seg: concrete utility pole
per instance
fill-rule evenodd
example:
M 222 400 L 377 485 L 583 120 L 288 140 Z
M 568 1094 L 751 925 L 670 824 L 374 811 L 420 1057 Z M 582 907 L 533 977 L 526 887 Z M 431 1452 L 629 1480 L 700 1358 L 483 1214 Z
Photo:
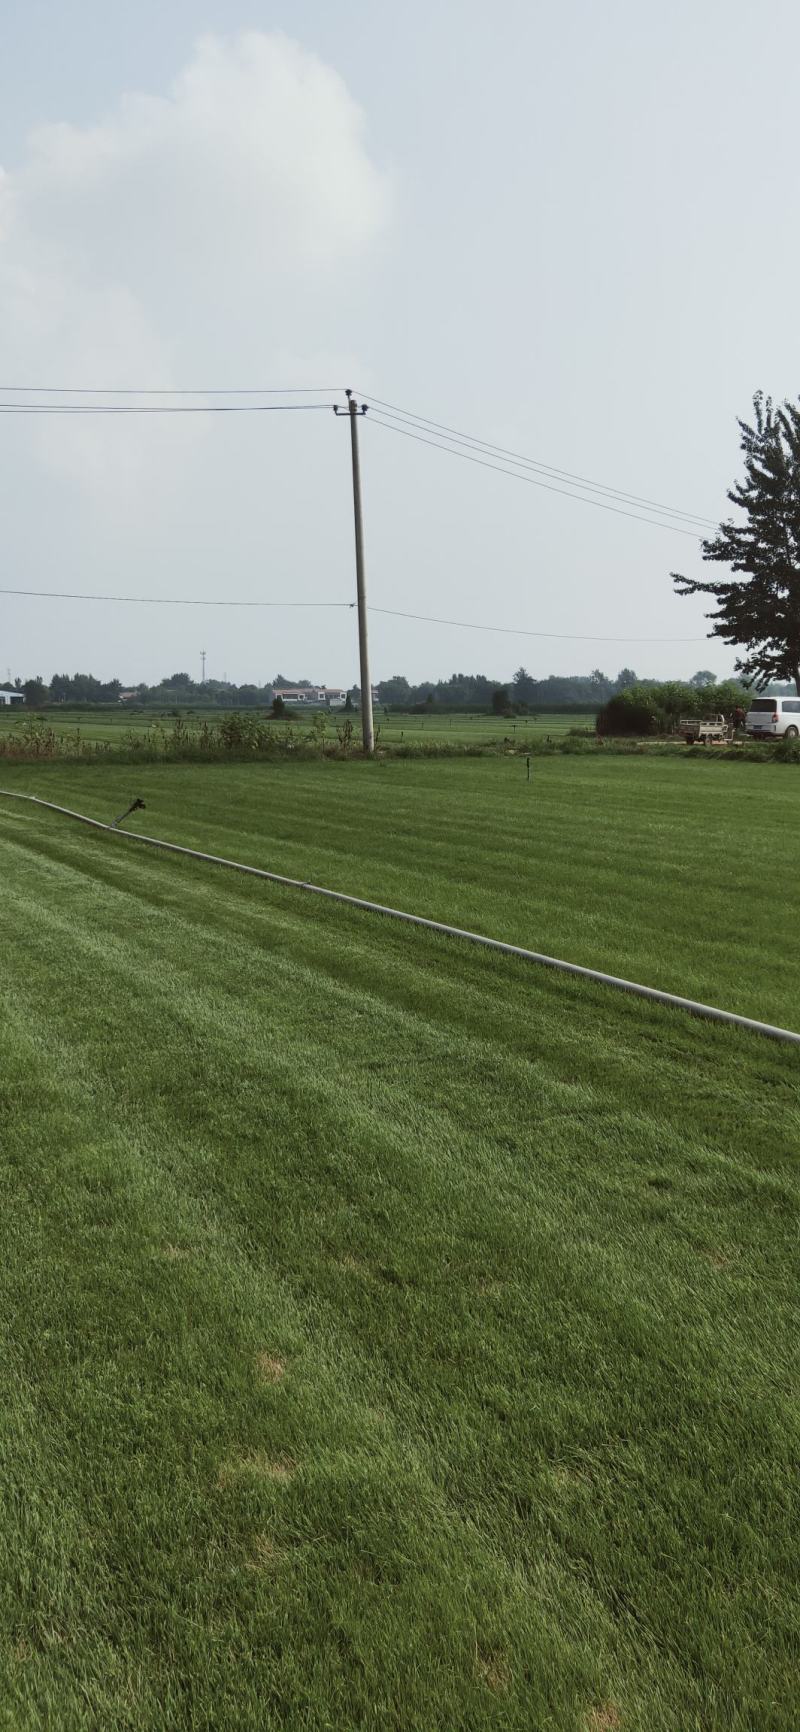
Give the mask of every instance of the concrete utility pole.
M 358 405 L 349 388 L 346 392 L 350 422 L 354 510 L 360 673 L 362 734 L 364 753 L 369 756 L 374 753 L 374 732 L 372 698 L 368 649 L 368 627 L 365 591 L 364 552 L 360 471 L 357 425 L 359 415 L 367 414 L 367 404 Z
M 203 648 L 201 651 L 201 683 L 205 684 L 205 674 L 206 652 Z

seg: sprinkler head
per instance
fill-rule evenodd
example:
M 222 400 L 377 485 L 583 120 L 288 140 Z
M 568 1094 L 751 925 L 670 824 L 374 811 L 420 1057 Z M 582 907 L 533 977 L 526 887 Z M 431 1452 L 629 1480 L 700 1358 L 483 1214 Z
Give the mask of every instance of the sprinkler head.
M 135 811 L 141 809 L 145 809 L 145 802 L 137 796 L 125 811 L 114 820 L 111 827 L 114 828 L 119 826 L 125 818 Z

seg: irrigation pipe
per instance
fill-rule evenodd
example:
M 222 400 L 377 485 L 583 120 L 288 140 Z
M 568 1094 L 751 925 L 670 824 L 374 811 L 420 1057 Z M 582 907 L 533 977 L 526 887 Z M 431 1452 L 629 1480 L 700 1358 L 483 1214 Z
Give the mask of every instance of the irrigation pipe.
M 138 833 L 126 831 L 36 796 L 0 789 L 0 797 L 26 801 L 68 817 L 94 829 L 169 852 L 233 870 L 293 889 L 303 890 L 327 899 L 478 945 L 484 948 L 627 992 L 642 998 L 713 1021 L 736 1026 L 775 1040 L 800 1045 L 800 1033 L 583 966 L 425 917 L 312 883 Z

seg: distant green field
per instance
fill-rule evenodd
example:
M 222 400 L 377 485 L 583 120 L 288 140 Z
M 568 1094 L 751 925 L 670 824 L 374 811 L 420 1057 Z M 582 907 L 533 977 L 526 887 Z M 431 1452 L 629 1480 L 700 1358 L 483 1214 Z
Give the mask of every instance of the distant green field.
M 93 833 L 45 811 L 0 799 L 0 1178 L 0 1319 L 4 1332 L 0 1437 L 0 1726 L 351 1732 L 794 1732 L 797 1716 L 798 1558 L 797 1248 L 800 1058 L 790 1049 L 310 897 Z M 800 884 L 793 866 L 798 774 L 788 766 L 640 758 L 538 758 L 529 784 L 523 761 L 496 759 L 190 766 L 2 765 L 0 782 L 110 818 L 136 793 L 147 801 L 132 827 L 446 919 L 800 1028 Z
M 555 737 L 575 727 L 594 728 L 595 713 L 577 711 L 569 714 L 543 714 L 513 718 L 495 718 L 485 714 L 442 716 L 395 715 L 390 712 L 388 717 L 378 708 L 375 719 L 382 740 L 393 742 L 401 738 L 418 737 L 453 740 L 495 739 L 535 733 L 548 733 Z
M 573 727 L 594 727 L 594 713 L 582 712 L 514 718 L 496 718 L 485 713 L 428 716 L 388 714 L 378 705 L 375 711 L 375 725 L 382 741 L 389 743 L 412 739 L 482 742 L 538 733 L 560 736 Z M 219 721 L 227 712 L 216 707 L 176 710 L 129 709 L 124 706 L 61 713 L 57 710 L 42 712 L 50 726 L 62 734 L 73 734 L 78 730 L 86 741 L 118 741 L 127 731 L 138 734 L 157 724 L 170 728 L 179 713 L 188 726 L 198 726 L 202 720 Z M 29 712 L 23 714 L 16 710 L 0 710 L 0 728 L 20 728 Z M 309 729 L 314 712 L 295 708 L 291 713 L 292 723 L 301 733 Z M 342 711 L 326 712 L 331 738 L 345 718 Z M 356 732 L 360 729 L 360 716 L 355 712 L 349 717 Z M 283 732 L 286 722 L 282 720 L 274 725 Z

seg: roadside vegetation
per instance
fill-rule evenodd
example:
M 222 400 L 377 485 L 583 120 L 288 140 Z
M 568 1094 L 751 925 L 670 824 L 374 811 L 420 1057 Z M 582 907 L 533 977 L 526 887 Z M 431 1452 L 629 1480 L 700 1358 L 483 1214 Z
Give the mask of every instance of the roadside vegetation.
M 701 717 L 721 714 L 729 721 L 745 715 L 753 693 L 737 682 L 733 680 L 702 685 L 675 681 L 643 684 L 635 683 L 614 694 L 599 710 L 596 726 L 599 733 L 610 736 L 669 734 L 675 730 L 681 718 Z
M 253 712 L 228 712 L 219 718 L 180 714 L 133 727 L 116 720 L 86 718 L 80 725 L 58 725 L 44 714 L 0 719 L 0 762 L 53 760 L 92 763 L 111 760 L 117 763 L 203 762 L 360 757 L 362 750 L 359 719 L 320 711 L 300 718 L 262 716 Z M 659 713 L 654 705 L 642 706 L 636 693 L 618 722 L 601 713 L 596 727 L 585 717 L 503 719 L 497 724 L 487 717 L 459 718 L 456 726 L 441 718 L 394 718 L 376 723 L 377 759 L 454 758 L 517 755 L 529 756 L 630 754 L 695 756 L 786 763 L 800 763 L 800 744 L 797 740 L 751 741 L 742 735 L 710 751 L 702 746 L 688 747 L 673 735 L 654 733 Z

